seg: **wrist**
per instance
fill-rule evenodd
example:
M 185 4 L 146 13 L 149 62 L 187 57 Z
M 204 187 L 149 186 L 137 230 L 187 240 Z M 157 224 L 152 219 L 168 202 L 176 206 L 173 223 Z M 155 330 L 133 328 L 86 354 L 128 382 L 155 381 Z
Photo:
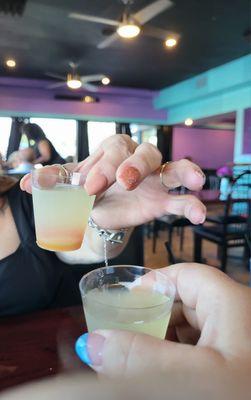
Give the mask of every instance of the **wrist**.
M 95 229 L 98 235 L 104 239 L 104 240 L 113 244 L 122 244 L 129 229 L 128 228 L 112 229 L 105 229 L 96 224 L 92 217 L 89 217 L 88 224 L 91 228 Z

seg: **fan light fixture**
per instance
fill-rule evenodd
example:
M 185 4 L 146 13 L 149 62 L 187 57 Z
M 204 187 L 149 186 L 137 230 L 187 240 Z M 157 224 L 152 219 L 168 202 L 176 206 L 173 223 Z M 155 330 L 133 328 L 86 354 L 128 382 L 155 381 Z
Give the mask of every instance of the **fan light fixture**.
M 107 77 L 104 77 L 101 81 L 103 85 L 109 85 L 110 81 L 111 80 Z
M 7 67 L 11 68 L 15 68 L 16 66 L 16 61 L 13 59 L 7 59 L 5 63 Z
M 68 74 L 67 77 L 67 86 L 71 89 L 79 89 L 82 85 L 82 83 L 80 79 L 77 75 Z
M 187 118 L 184 122 L 185 125 L 188 126 L 192 126 L 194 122 L 192 118 Z
M 175 47 L 177 44 L 177 39 L 175 37 L 171 36 L 170 36 L 166 39 L 165 43 L 166 47 L 171 48 Z
M 81 87 L 82 86 L 81 81 L 80 81 L 76 79 L 72 79 L 67 81 L 67 86 L 72 89 L 77 89 Z
M 117 33 L 123 38 L 130 39 L 136 37 L 140 33 L 141 29 L 140 27 L 132 17 L 128 17 L 128 15 L 124 14 L 123 17 L 121 24 L 119 25 L 117 29 Z
M 129 39 L 136 37 L 140 32 L 140 27 L 136 25 L 132 24 L 127 24 L 125 25 L 123 24 L 118 27 L 117 32 L 121 37 Z

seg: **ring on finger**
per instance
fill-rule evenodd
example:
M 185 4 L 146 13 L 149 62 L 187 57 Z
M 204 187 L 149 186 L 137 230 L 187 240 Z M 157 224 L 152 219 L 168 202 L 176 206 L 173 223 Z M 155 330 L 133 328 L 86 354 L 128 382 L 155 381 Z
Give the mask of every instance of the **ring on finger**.
M 70 173 L 69 172 L 63 165 L 59 164 L 54 164 L 55 167 L 56 165 L 59 169 L 59 177 L 63 179 L 64 182 L 66 182 L 69 177 Z
M 164 182 L 163 177 L 164 179 L 164 171 L 168 163 L 169 165 L 169 162 L 168 162 L 164 163 L 161 167 L 160 174 L 160 179 L 161 185 L 168 189 L 170 189 Z

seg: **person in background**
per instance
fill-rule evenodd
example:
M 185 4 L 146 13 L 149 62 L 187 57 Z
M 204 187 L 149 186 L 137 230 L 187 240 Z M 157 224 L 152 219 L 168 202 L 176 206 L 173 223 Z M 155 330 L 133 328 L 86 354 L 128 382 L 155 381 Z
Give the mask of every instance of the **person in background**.
M 2 154 L 0 152 L 0 171 L 2 171 L 4 167 L 4 163 L 5 165 Z
M 33 164 L 51 165 L 54 164 L 64 164 L 65 161 L 56 150 L 52 143 L 47 138 L 41 127 L 34 123 L 27 123 L 22 126 L 22 133 L 26 135 L 29 142 L 35 153 L 35 159 L 33 160 Z M 34 142 L 34 144 L 30 143 Z
M 218 168 L 216 172 L 217 177 L 220 178 L 220 200 L 226 200 L 231 190 L 231 188 L 233 177 L 233 170 L 231 164 L 232 163 L 229 163 Z
M 8 169 L 16 168 L 19 164 L 20 163 L 19 152 L 17 151 L 13 151 L 15 152 L 12 152 L 9 156 L 7 161 Z
M 3 156 L 0 151 L 0 169 L 1 173 L 4 173 L 7 169 L 8 171 L 8 165 Z
M 196 224 L 204 222 L 206 211 L 204 205 L 193 195 L 181 196 L 169 195 L 166 186 L 174 188 L 183 184 L 193 191 L 201 188 L 204 182 L 204 177 L 199 167 L 186 160 L 165 164 L 162 168 L 162 185 L 160 179 L 161 154 L 155 146 L 148 144 L 137 145 L 128 135 L 114 135 L 104 141 L 94 153 L 82 162 L 75 164 L 65 164 L 67 171 L 77 171 L 87 175 L 85 187 L 89 195 L 96 195 L 96 199 L 91 215 L 96 224 L 101 228 L 115 231 L 128 228 L 123 244 L 113 244 L 107 242 L 108 258 L 116 257 L 124 248 L 134 227 L 168 213 L 184 215 Z M 30 174 L 21 179 L 21 191 L 18 183 L 4 176 L 0 181 L 1 202 L 0 223 L 0 315 L 17 314 L 50 307 L 69 305 L 81 302 L 77 283 L 73 281 L 69 264 L 87 264 L 86 271 L 88 273 L 88 265 L 103 261 L 104 257 L 104 243 L 97 230 L 91 227 L 87 229 L 83 245 L 80 249 L 72 252 L 51 252 L 39 248 L 36 243 L 32 203 Z M 63 170 L 59 165 L 42 167 L 42 173 L 60 174 Z
M 35 156 L 33 148 L 29 147 L 30 148 L 24 148 L 12 153 L 9 157 L 7 162 L 8 168 L 9 166 L 8 173 L 13 173 L 25 174 L 30 172 L 33 168 L 34 167 L 33 162 L 35 158 Z

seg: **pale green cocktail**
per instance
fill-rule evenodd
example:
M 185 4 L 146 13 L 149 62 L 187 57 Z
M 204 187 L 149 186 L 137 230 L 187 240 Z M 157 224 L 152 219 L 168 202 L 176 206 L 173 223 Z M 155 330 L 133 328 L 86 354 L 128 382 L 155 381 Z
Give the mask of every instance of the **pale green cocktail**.
M 80 283 L 80 287 L 88 331 L 92 332 L 97 329 L 116 329 L 134 331 L 151 335 L 162 339 L 165 337 L 170 316 L 175 293 L 175 288 L 171 281 L 163 274 L 156 270 L 151 270 L 143 267 L 125 266 L 110 266 L 93 271 L 83 277 Z

